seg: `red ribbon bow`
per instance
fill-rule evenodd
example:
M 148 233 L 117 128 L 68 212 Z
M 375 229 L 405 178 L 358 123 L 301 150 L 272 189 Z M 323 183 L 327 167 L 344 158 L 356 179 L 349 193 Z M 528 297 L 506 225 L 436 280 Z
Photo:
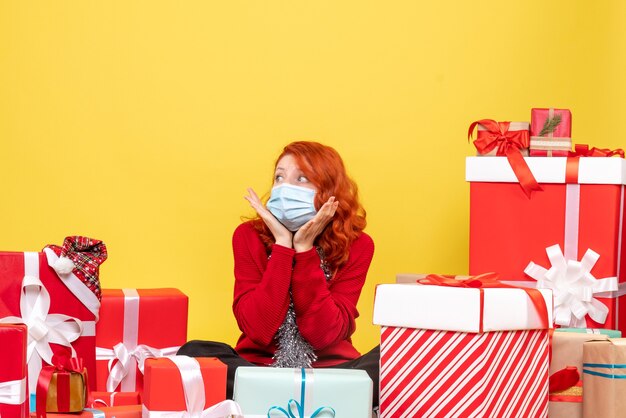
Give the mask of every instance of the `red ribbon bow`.
M 36 394 L 36 412 L 37 418 L 45 418 L 46 414 L 48 393 L 53 374 L 57 374 L 57 408 L 59 412 L 69 411 L 70 399 L 70 389 L 69 391 L 70 382 L 69 377 L 71 373 L 85 373 L 85 386 L 86 390 L 85 399 L 89 397 L 89 391 L 86 379 L 86 371 L 84 367 L 82 358 L 73 358 L 65 353 L 54 355 L 52 359 L 52 365 L 43 367 L 38 378 Z
M 574 184 L 578 183 L 579 161 L 579 157 L 606 157 L 619 156 L 624 159 L 625 152 L 620 148 L 613 150 L 602 148 L 591 147 L 590 149 L 588 144 L 575 144 L 575 151 L 570 151 L 567 158 L 566 171 L 566 183 L 570 184 Z
M 521 149 L 526 149 L 529 145 L 529 134 L 528 130 L 509 131 L 510 122 L 498 122 L 494 120 L 484 119 L 472 123 L 469 128 L 468 133 L 468 141 L 472 139 L 472 135 L 475 128 L 479 125 L 483 126 L 486 130 L 479 130 L 477 134 L 477 139 L 473 141 L 480 155 L 488 153 L 497 148 L 496 155 L 501 156 L 506 156 L 525 194 L 530 198 L 532 191 L 542 191 L 521 153 Z
M 611 157 L 617 155 L 624 159 L 624 151 L 620 148 L 612 150 L 605 148 L 598 148 L 594 147 L 590 148 L 588 144 L 575 144 L 575 150 L 569 152 L 569 157 Z
M 496 273 L 486 273 L 461 279 L 454 277 L 456 276 L 430 274 L 423 279 L 417 280 L 420 284 L 453 287 L 476 288 L 480 289 L 480 317 L 479 332 L 483 333 L 484 303 L 484 288 L 517 288 L 525 291 L 533 304 L 538 314 L 542 324 L 542 328 L 546 329 L 549 328 L 548 321 L 548 312 L 546 303 L 541 293 L 536 289 L 519 287 L 505 284 L 499 281 L 499 275 Z

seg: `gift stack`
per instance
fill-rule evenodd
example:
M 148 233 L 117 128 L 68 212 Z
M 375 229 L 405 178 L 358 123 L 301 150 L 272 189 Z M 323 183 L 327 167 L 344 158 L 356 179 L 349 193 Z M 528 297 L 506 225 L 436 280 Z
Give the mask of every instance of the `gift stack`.
M 29 413 L 40 418 L 52 415 L 56 417 L 96 417 L 139 418 L 142 414 L 142 389 L 144 364 L 149 358 L 173 355 L 186 340 L 187 328 L 187 297 L 176 289 L 146 289 L 101 290 L 98 267 L 107 259 L 107 249 L 103 242 L 85 237 L 73 236 L 65 239 L 62 246 L 49 245 L 41 252 L 0 252 L 0 356 L 3 360 L 0 369 L 0 417 L 28 418 Z M 208 401 L 214 403 L 225 400 L 225 378 L 219 378 L 210 388 L 212 396 Z M 153 384 L 171 389 L 170 383 L 159 376 Z M 170 401 L 172 397 L 166 396 L 163 400 Z
M 620 266 L 626 258 L 622 246 L 624 231 L 624 186 L 626 182 L 626 164 L 623 151 L 597 148 L 579 144 L 572 148 L 571 113 L 568 109 L 532 109 L 529 130 L 522 134 L 511 129 L 513 123 L 484 120 L 471 125 L 469 136 L 475 126 L 479 126 L 475 142 L 479 156 L 467 158 L 466 180 L 470 182 L 470 241 L 469 274 L 474 275 L 489 271 L 497 272 L 511 286 L 552 290 L 554 300 L 554 322 L 556 329 L 551 340 L 549 417 L 612 417 L 626 410 L 605 395 L 609 393 L 619 397 L 620 371 L 626 362 L 618 355 L 626 353 L 619 337 L 626 328 L 626 300 L 624 293 L 626 274 Z

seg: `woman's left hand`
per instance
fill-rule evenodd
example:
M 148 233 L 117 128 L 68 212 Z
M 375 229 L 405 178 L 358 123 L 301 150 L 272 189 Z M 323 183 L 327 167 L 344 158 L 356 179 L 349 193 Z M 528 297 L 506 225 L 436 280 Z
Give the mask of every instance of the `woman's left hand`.
M 310 250 L 313 246 L 314 240 L 324 229 L 332 219 L 337 209 L 339 202 L 335 201 L 335 197 L 331 196 L 324 204 L 317 213 L 315 217 L 302 226 L 295 234 L 293 238 L 293 248 L 298 252 L 304 252 Z

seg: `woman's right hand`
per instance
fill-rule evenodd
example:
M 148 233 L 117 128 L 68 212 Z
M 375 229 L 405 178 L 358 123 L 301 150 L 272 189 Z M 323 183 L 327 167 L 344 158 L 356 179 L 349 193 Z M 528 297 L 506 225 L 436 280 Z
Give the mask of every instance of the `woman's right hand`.
M 291 248 L 293 247 L 293 234 L 282 224 L 275 217 L 266 207 L 252 188 L 247 188 L 248 195 L 243 197 L 250 203 L 250 205 L 257 213 L 267 226 L 274 237 L 276 244 L 286 247 Z

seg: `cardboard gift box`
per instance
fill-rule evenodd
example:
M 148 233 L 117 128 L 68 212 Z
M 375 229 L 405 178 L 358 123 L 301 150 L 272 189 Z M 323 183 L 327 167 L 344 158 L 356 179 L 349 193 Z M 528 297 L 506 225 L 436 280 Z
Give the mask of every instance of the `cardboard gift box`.
M 0 252 L 0 322 L 18 322 L 28 324 L 30 328 L 28 355 L 29 393 L 34 397 L 39 372 L 44 364 L 50 364 L 53 355 L 68 349 L 73 350 L 75 355 L 82 358 L 86 367 L 91 370 L 95 370 L 95 322 L 98 317 L 100 302 L 97 296 L 75 275 L 75 271 L 65 272 L 57 272 L 54 268 L 59 258 L 51 248 L 45 248 L 43 252 Z M 95 376 L 92 372 L 89 383 L 95 385 Z
M 584 418 L 594 418 L 598 417 L 609 418 L 626 417 L 626 339 L 620 338 L 600 341 L 593 341 L 585 342 L 583 348 L 583 373 L 584 391 L 583 414 Z
M 624 260 L 622 245 L 624 230 L 623 214 L 626 177 L 626 161 L 621 158 L 585 157 L 575 158 L 552 158 L 526 157 L 527 164 L 544 191 L 535 192 L 529 200 L 520 187 L 506 159 L 499 157 L 482 158 L 467 157 L 466 180 L 470 182 L 470 243 L 469 274 L 475 274 L 486 271 L 496 271 L 508 280 L 528 282 L 522 285 L 547 287 L 554 289 L 555 303 L 555 324 L 565 327 L 623 329 L 626 325 L 626 305 L 620 291 L 626 278 L 626 270 L 619 271 L 620 260 Z
M 105 407 L 95 408 L 87 408 L 79 413 L 49 413 L 48 418 L 142 418 L 142 405 L 124 405 L 122 406 Z M 30 418 L 36 418 L 36 413 L 31 413 Z
M 36 408 L 37 418 L 45 418 L 47 412 L 52 412 L 73 413 L 80 412 L 86 407 L 88 395 L 87 372 L 81 359 L 59 356 L 55 356 L 52 361 L 54 365 L 43 367 L 37 382 L 36 401 Z
M 114 392 L 92 391 L 90 394 L 90 398 L 87 406 L 90 408 L 95 408 L 119 406 L 136 405 L 141 405 L 141 396 L 139 392 Z
M 567 157 L 571 148 L 572 143 L 571 136 L 571 126 L 572 120 L 570 110 L 566 109 L 542 108 L 532 108 L 531 113 L 530 136 L 530 155 L 547 157 L 558 156 Z
M 180 346 L 187 340 L 188 297 L 177 289 L 167 289 L 103 289 L 102 294 L 101 316 L 96 328 L 96 356 L 97 360 L 96 369 L 97 375 L 96 390 L 109 392 L 120 391 L 141 391 L 143 384 L 143 363 L 146 358 L 159 357 L 176 354 Z
M 28 333 L 26 325 L 14 324 L 0 324 L 0 415 L 4 418 L 24 418 L 28 416 L 29 410 L 27 400 L 27 345 Z
M 184 356 L 174 356 L 167 358 L 147 359 L 145 366 L 145 377 L 143 394 L 144 418 L 159 417 L 164 415 L 171 416 L 201 416 L 208 418 L 226 416 L 218 413 L 226 410 L 233 414 L 239 413 L 238 408 L 231 402 L 222 403 L 226 398 L 226 386 L 227 366 L 216 358 L 195 358 Z
M 422 417 L 461 416 L 491 417 L 512 416 L 546 417 L 548 409 L 549 328 L 552 323 L 551 309 L 552 295 L 549 290 L 506 288 L 480 288 L 440 286 L 416 284 L 380 284 L 376 289 L 374 308 L 374 323 L 381 326 L 380 399 L 380 418 L 416 416 Z
M 258 367 L 239 367 L 236 371 L 233 398 L 240 406 L 244 416 L 268 416 L 282 411 L 286 414 L 290 412 L 298 417 L 325 416 L 332 411 L 331 416 L 357 418 L 370 418 L 372 413 L 373 382 L 365 371 L 330 368 L 303 369 Z
M 595 340 L 608 340 L 608 336 L 604 334 L 591 334 L 576 332 L 567 332 L 558 330 L 553 333 L 551 344 L 552 354 L 550 366 L 551 386 L 556 386 L 553 380 L 567 368 L 575 368 L 575 374 L 576 378 L 551 390 L 550 395 L 549 414 L 550 418 L 582 418 L 583 414 L 583 398 L 585 389 L 583 383 L 583 346 L 585 342 Z

